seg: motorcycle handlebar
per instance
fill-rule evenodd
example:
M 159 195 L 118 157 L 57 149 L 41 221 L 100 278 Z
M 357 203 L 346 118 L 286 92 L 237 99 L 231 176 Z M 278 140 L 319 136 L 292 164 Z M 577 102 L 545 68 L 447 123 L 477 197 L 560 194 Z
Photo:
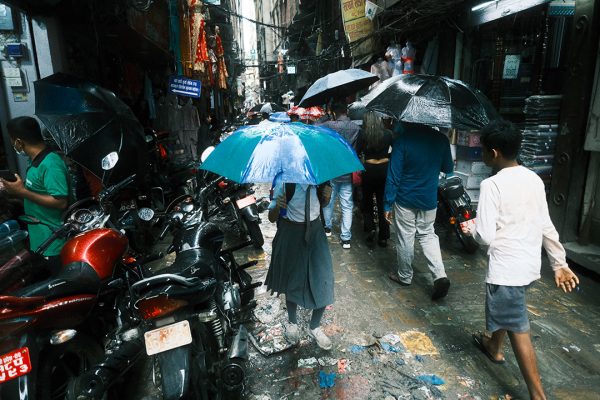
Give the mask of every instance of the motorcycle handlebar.
M 133 174 L 120 182 L 103 190 L 99 195 L 99 199 L 102 201 L 112 196 L 116 192 L 132 183 L 135 179 L 137 174 Z
M 71 228 L 71 225 L 67 223 L 63 225 L 49 236 L 35 251 L 36 254 L 42 255 L 45 250 L 57 239 L 60 237 Z

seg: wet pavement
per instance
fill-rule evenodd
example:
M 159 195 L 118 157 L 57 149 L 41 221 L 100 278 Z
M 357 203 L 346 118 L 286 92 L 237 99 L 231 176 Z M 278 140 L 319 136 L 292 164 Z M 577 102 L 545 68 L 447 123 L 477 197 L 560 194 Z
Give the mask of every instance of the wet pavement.
M 507 340 L 505 365 L 494 365 L 472 344 L 471 333 L 485 329 L 484 284 L 486 257 L 483 250 L 473 255 L 464 254 L 453 233 L 438 229 L 446 271 L 452 283 L 449 295 L 437 303 L 430 300 L 432 284 L 423 255 L 418 245 L 414 264 L 415 276 L 411 287 L 402 287 L 387 278 L 387 274 L 396 264 L 394 239 L 388 241 L 388 247 L 371 249 L 365 244 L 361 216 L 354 215 L 352 249 L 343 250 L 336 229 L 329 241 L 334 263 L 336 301 L 325 313 L 323 327 L 333 340 L 335 348 L 324 352 L 306 335 L 298 346 L 290 347 L 282 337 L 286 316 L 284 299 L 270 296 L 263 287 L 257 290 L 259 306 L 255 314 L 256 322 L 249 327 L 253 334 L 245 399 L 291 399 L 526 399 L 529 395 Z M 533 340 L 537 352 L 539 368 L 548 399 L 600 399 L 600 295 L 600 282 L 583 276 L 578 292 L 564 294 L 554 287 L 552 271 L 545 262 L 541 279 L 527 292 Z M 248 270 L 256 280 L 265 281 L 275 226 L 268 222 L 265 214 L 261 225 L 265 238 L 264 251 L 250 250 L 238 252 L 238 258 L 259 260 L 258 265 Z M 310 313 L 298 310 L 305 334 Z

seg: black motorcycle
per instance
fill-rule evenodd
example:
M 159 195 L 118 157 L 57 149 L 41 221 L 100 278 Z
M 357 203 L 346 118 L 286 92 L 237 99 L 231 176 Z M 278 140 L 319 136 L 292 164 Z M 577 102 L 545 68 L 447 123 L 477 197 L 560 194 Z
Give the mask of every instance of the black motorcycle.
M 441 179 L 438 188 L 438 210 L 438 214 L 442 219 L 445 224 L 449 225 L 454 232 L 467 253 L 475 253 L 480 245 L 475 241 L 473 237 L 465 235 L 461 228 L 461 224 L 475 218 L 476 212 L 466 191 L 460 178 L 456 176 Z
M 261 283 L 254 283 L 245 269 L 256 264 L 256 261 L 239 266 L 232 253 L 250 244 L 246 242 L 234 248 L 222 250 L 223 235 L 217 226 L 204 220 L 202 210 L 189 197 L 174 205 L 160 237 L 164 237 L 171 230 L 174 238 L 168 252 L 176 252 L 175 262 L 157 272 L 141 266 L 143 278 L 132 283 L 128 292 L 128 300 L 118 308 L 124 325 L 110 337 L 104 360 L 78 379 L 70 389 L 71 399 L 102 399 L 111 387 L 145 353 L 153 358 L 153 382 L 160 383 L 163 399 L 177 399 L 190 397 L 206 399 L 240 398 L 245 378 L 245 362 L 248 358 L 247 331 L 243 324 L 255 306 L 254 291 Z

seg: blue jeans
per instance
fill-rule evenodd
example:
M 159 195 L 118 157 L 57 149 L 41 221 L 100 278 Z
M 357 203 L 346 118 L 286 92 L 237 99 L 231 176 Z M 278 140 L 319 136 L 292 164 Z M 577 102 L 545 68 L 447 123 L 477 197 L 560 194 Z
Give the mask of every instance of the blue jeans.
M 353 211 L 352 186 L 351 182 L 344 183 L 332 182 L 332 193 L 330 203 L 323 209 L 323 213 L 325 225 L 326 228 L 331 229 L 332 227 L 333 212 L 336 198 L 339 195 L 341 211 L 342 211 L 341 233 L 340 238 L 343 241 L 349 241 L 351 238 L 351 231 Z

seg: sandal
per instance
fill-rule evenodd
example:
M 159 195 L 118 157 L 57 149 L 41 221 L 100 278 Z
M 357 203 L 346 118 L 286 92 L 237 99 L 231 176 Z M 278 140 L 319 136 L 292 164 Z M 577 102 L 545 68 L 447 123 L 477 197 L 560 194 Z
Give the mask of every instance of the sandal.
M 488 351 L 484 345 L 483 340 L 483 333 L 477 332 L 479 333 L 476 333 L 472 334 L 472 338 L 475 345 L 483 354 L 487 356 L 489 360 L 495 364 L 503 364 L 505 363 L 505 359 L 499 360 L 495 359 L 492 354 Z

